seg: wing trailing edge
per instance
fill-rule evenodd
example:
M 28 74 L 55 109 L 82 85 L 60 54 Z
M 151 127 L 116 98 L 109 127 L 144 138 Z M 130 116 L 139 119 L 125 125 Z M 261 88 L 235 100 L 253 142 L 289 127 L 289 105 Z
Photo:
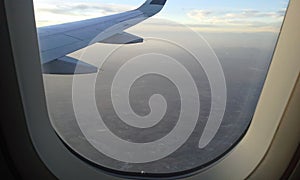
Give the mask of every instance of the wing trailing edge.
M 123 33 L 119 33 L 112 36 L 108 38 L 98 42 L 100 42 L 100 43 L 117 44 L 128 44 L 141 43 L 143 42 L 143 38 L 137 36 L 124 32 Z
M 48 62 L 42 65 L 42 69 L 44 74 L 63 74 L 67 75 L 82 74 L 87 74 L 94 73 L 98 72 L 98 68 L 94 66 L 84 62 L 71 57 L 65 56 L 49 62 Z

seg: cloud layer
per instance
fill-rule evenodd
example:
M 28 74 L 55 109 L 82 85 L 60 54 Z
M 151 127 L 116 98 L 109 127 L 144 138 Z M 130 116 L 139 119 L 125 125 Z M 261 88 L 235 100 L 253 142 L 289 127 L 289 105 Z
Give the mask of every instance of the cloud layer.
M 86 19 L 114 14 L 122 12 L 133 9 L 134 7 L 126 5 L 115 4 L 97 3 L 87 3 L 83 2 L 79 3 L 69 2 L 63 2 L 65 3 L 59 2 L 58 4 L 52 3 L 39 3 L 38 1 L 34 3 L 35 8 L 35 12 L 36 22 L 38 27 L 42 26 L 62 23 L 81 20 Z
M 200 26 L 205 27 L 216 28 L 217 31 L 219 28 L 236 30 L 240 31 L 243 29 L 246 31 L 278 31 L 282 23 L 285 14 L 285 10 L 271 11 L 261 11 L 249 9 L 244 10 L 226 11 L 221 11 L 199 10 L 192 10 L 187 13 L 187 16 Z
M 274 11 L 259 11 L 254 9 L 232 10 L 220 11 L 222 10 L 211 10 L 195 9 L 182 14 L 180 18 L 181 19 L 179 23 L 185 24 L 197 31 L 210 31 L 243 32 L 278 32 L 282 23 L 285 12 L 285 9 Z M 36 22 L 38 27 L 43 26 L 56 24 L 75 21 L 114 14 L 134 9 L 136 7 L 127 5 L 106 3 L 96 2 L 98 3 L 84 2 L 76 2 L 68 0 L 65 1 L 55 0 L 48 1 L 48 0 L 39 1 L 35 0 L 35 8 Z M 167 14 L 160 13 L 159 16 L 155 16 L 155 18 L 161 17 L 176 21 L 178 21 L 178 17 L 173 18 Z

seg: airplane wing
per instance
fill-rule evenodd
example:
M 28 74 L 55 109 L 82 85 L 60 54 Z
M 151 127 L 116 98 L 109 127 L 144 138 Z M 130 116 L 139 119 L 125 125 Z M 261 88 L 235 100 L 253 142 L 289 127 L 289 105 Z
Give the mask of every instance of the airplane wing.
M 79 74 L 94 73 L 98 71 L 96 67 L 67 56 L 69 54 L 73 52 L 95 43 L 102 42 L 100 43 L 123 44 L 138 43 L 143 42 L 143 39 L 137 36 L 125 32 L 123 31 L 145 20 L 161 11 L 167 0 L 148 0 L 141 6 L 134 10 L 114 15 L 91 19 L 81 21 L 62 24 L 38 28 L 38 35 L 41 58 L 43 69 L 43 73 L 48 74 Z

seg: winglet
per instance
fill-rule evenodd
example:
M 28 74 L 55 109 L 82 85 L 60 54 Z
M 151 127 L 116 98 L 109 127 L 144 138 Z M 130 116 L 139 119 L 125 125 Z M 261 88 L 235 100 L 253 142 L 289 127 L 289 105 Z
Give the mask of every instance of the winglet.
M 136 10 L 142 11 L 145 15 L 148 15 L 146 16 L 150 17 L 156 14 L 161 11 L 165 4 L 167 0 L 148 0 L 141 6 Z

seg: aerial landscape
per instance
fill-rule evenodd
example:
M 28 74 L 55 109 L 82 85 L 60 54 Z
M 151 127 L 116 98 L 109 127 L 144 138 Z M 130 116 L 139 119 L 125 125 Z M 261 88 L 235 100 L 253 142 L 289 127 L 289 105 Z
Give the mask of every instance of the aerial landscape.
M 162 11 L 141 20 L 123 32 L 143 40 L 130 43 L 117 43 L 111 39 L 104 42 L 107 38 L 95 41 L 101 32 L 97 33 L 81 48 L 75 49 L 64 55 L 79 60 L 94 68 L 95 72 L 73 74 L 67 73 L 59 73 L 64 66 L 58 71 L 52 71 L 54 66 L 50 65 L 48 73 L 43 75 L 48 111 L 51 122 L 57 134 L 76 155 L 97 167 L 133 173 L 167 174 L 200 169 L 218 160 L 232 149 L 246 133 L 254 113 L 271 61 L 287 6 L 289 1 L 278 0 L 274 1 L 268 0 L 257 6 L 257 0 L 244 2 L 235 0 L 223 2 L 217 1 L 190 1 L 183 3 L 179 0 L 159 1 L 146 1 L 155 6 L 164 4 Z M 52 25 L 117 14 L 136 9 L 145 2 L 139 0 L 122 1 L 118 0 L 63 1 L 53 0 L 34 0 L 36 21 L 38 30 Z M 132 21 L 128 20 L 124 25 L 132 25 Z M 112 32 L 116 26 L 112 26 L 107 31 Z M 149 153 L 143 149 L 150 147 Z M 41 49 L 41 57 L 45 57 Z

